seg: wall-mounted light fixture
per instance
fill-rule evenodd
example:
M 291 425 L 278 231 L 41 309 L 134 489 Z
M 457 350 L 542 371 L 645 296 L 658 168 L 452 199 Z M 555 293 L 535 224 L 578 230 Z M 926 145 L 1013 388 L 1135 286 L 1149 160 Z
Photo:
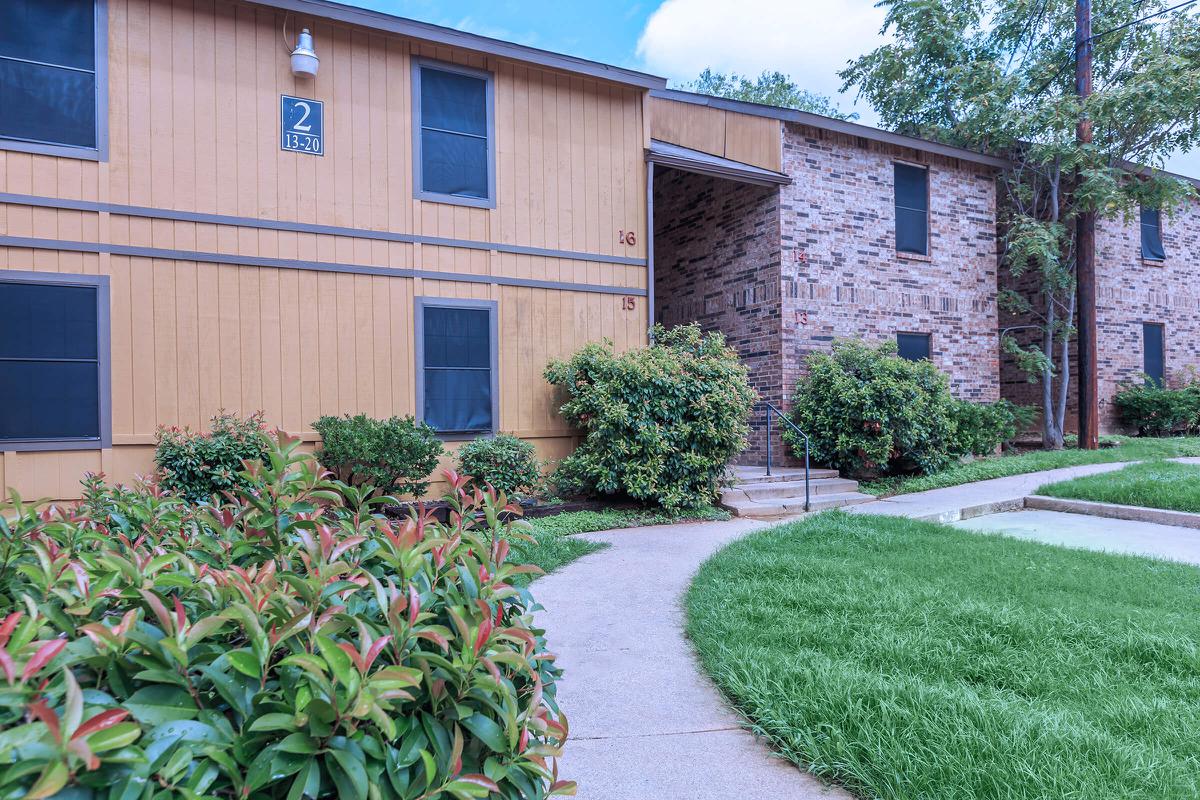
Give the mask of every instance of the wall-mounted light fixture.
M 294 75 L 298 77 L 316 77 L 319 65 L 319 59 L 314 49 L 313 39 L 309 29 L 305 28 L 300 34 L 295 48 L 291 53 L 291 68 Z

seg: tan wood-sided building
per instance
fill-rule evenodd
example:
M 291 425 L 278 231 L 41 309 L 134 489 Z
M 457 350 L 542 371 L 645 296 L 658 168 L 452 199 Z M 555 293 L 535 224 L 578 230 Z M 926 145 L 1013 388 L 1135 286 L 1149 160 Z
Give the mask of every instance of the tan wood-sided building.
M 311 423 L 323 414 L 416 415 L 458 430 L 459 438 L 503 430 L 533 440 L 544 457 L 562 456 L 573 443 L 542 373 L 547 362 L 605 337 L 624 349 L 647 341 L 649 90 L 664 84 L 651 76 L 318 0 L 7 0 L 0 7 L 0 337 L 0 484 L 29 497 L 74 498 L 86 470 L 124 481 L 149 470 L 159 425 L 202 427 L 216 411 L 265 412 L 268 422 L 315 442 Z M 315 77 L 294 77 L 289 59 L 301 29 L 310 29 L 319 66 Z

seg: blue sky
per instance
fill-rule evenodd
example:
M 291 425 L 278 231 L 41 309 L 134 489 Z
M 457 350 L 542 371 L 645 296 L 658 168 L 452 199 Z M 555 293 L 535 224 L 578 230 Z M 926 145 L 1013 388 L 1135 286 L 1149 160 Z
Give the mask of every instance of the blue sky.
M 879 124 L 874 111 L 851 95 L 843 95 L 837 73 L 847 61 L 869 51 L 884 41 L 880 33 L 884 13 L 874 6 L 873 0 L 607 0 L 341 0 L 350 4 L 541 48 L 656 74 L 678 82 L 694 79 L 704 67 L 755 75 L 765 70 L 781 70 L 806 89 L 832 97 L 843 110 L 857 112 L 862 123 Z M 1200 178 L 1199 152 L 1175 156 L 1166 168 Z

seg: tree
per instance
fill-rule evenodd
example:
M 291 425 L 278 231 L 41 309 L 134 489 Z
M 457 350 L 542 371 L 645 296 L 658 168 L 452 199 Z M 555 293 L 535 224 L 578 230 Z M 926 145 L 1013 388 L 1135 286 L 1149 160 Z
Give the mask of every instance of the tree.
M 1074 93 L 1074 0 L 882 0 L 892 41 L 853 61 L 840 74 L 847 88 L 856 87 L 892 129 L 1007 156 L 1013 165 L 999 177 L 1001 253 L 1012 286 L 1023 280 L 1035 287 L 1029 292 L 1000 291 L 1001 308 L 1033 320 L 1034 341 L 1023 346 L 1011 332 L 1002 332 L 1002 347 L 1042 389 L 1043 430 L 1046 447 L 1061 448 L 1070 380 L 1070 340 L 1075 328 L 1075 217 L 1089 209 L 1101 217 L 1132 216 L 1142 205 L 1170 212 L 1195 193 L 1190 185 L 1157 171 L 1172 152 L 1193 149 L 1200 141 L 1200 22 L 1168 0 L 1100 0 L 1095 5 L 1094 94 L 1082 103 Z M 1074 126 L 1082 113 L 1093 122 L 1094 144 L 1078 145 Z
M 798 87 L 786 74 L 778 71 L 770 72 L 764 71 L 755 79 L 733 73 L 726 74 L 714 72 L 711 68 L 706 68 L 696 80 L 682 84 L 682 89 L 702 94 L 799 110 L 839 119 L 857 119 L 857 114 L 845 114 L 827 97 Z

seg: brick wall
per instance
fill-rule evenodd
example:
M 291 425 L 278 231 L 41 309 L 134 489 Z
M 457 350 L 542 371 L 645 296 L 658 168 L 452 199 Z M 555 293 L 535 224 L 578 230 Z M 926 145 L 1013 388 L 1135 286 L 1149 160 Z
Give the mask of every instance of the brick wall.
M 1200 283 L 1197 278 L 1200 261 L 1200 204 L 1192 203 L 1170 216 L 1164 213 L 1162 221 L 1166 261 L 1159 263 L 1142 261 L 1139 219 L 1126 220 L 1122 215 L 1097 222 L 1097 374 L 1101 433 L 1119 432 L 1121 428 L 1112 400 L 1122 383 L 1139 381 L 1143 368 L 1143 322 L 1164 324 L 1165 373 L 1169 385 L 1190 380 L 1190 369 L 1200 369 Z M 1040 385 L 1024 383 L 1009 359 L 1004 360 L 1005 396 L 1016 402 L 1040 404 Z M 1077 375 L 1072 352 L 1072 376 L 1066 425 L 1068 431 L 1078 430 Z M 1005 275 L 1001 278 L 1010 286 L 1013 281 Z
M 788 123 L 785 130 L 783 164 L 794 183 L 782 188 L 782 283 L 783 381 L 788 396 L 802 372 L 805 356 L 814 351 L 827 349 L 834 338 L 860 338 L 870 341 L 895 341 L 897 332 L 931 333 L 932 361 L 949 376 L 955 396 L 975 401 L 993 401 L 999 398 L 996 290 L 995 179 L 990 168 Z M 893 174 L 895 160 L 926 165 L 930 170 L 930 253 L 927 258 L 895 252 Z
M 654 236 L 656 321 L 668 326 L 697 322 L 706 330 L 721 330 L 749 369 L 752 384 L 764 399 L 779 404 L 782 392 L 780 346 L 780 256 L 778 218 L 778 189 L 708 177 L 670 169 L 656 169 L 654 180 Z M 742 463 L 763 463 L 765 443 L 756 413 L 750 449 L 743 454 Z

